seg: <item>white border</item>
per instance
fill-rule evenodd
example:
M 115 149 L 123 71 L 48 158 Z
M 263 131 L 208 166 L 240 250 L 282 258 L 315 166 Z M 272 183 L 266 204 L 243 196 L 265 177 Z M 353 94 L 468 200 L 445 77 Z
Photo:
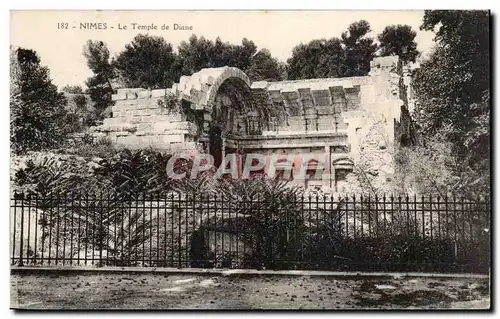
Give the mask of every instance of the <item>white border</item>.
M 0 64 L 4 78 L 1 88 L 2 97 L 5 102 L 0 111 L 0 126 L 4 131 L 0 136 L 2 153 L 0 166 L 4 168 L 0 177 L 1 193 L 3 212 L 0 224 L 4 227 L 3 238 L 0 242 L 0 255 L 4 258 L 1 264 L 2 275 L 2 318 L 13 316 L 14 312 L 8 310 L 10 286 L 8 252 L 9 234 L 7 230 L 8 220 L 8 199 L 9 175 L 7 169 L 9 165 L 9 143 L 8 76 L 9 10 L 14 9 L 59 9 L 80 9 L 93 10 L 97 8 L 106 10 L 129 9 L 133 10 L 170 9 L 178 10 L 187 9 L 213 10 L 217 9 L 232 10 L 255 10 L 259 9 L 278 10 L 295 10 L 299 9 L 318 10 L 358 10 L 362 9 L 366 10 L 433 9 L 492 9 L 493 14 L 497 13 L 498 1 L 488 1 L 482 0 L 468 1 L 448 0 L 444 1 L 424 0 L 402 3 L 402 1 L 378 1 L 368 0 L 335 2 L 331 0 L 283 1 L 253 0 L 246 3 L 239 3 L 235 1 L 222 1 L 218 0 L 204 1 L 194 1 L 184 0 L 176 2 L 168 1 L 168 5 L 158 7 L 157 1 L 142 0 L 138 1 L 122 0 L 105 1 L 89 0 L 79 3 L 66 0 L 54 0 L 41 2 L 35 0 L 12 1 L 2 1 L 2 34 L 4 47 L 0 50 L 4 63 Z M 331 316 L 345 316 L 345 313 L 339 314 L 330 312 L 322 314 L 318 313 L 255 313 L 237 314 L 244 315 L 261 316 L 265 315 L 282 316 L 296 315 L 302 317 L 316 315 Z M 377 317 L 396 316 L 401 316 L 403 313 L 357 313 L 356 316 L 364 316 L 368 315 Z M 124 313 L 92 313 L 101 316 L 115 315 L 122 316 Z M 207 313 L 203 315 L 209 317 L 221 315 L 232 316 L 236 313 L 224 314 Z M 135 317 L 149 315 L 146 313 L 125 313 Z M 72 315 L 85 315 L 82 313 L 62 313 L 63 316 Z M 441 315 L 457 317 L 458 313 L 447 313 Z M 195 313 L 183 313 L 182 316 L 199 316 Z M 425 317 L 436 316 L 436 314 L 425 313 Z M 496 135 L 493 139 L 496 147 L 498 139 Z M 500 217 L 496 216 L 495 221 L 497 227 Z M 167 313 L 168 316 L 177 315 L 181 313 Z M 492 92 L 498 92 L 496 83 Z M 31 313 L 23 316 L 30 317 L 37 314 Z M 54 313 L 45 313 L 45 315 L 58 315 Z M 496 39 L 496 34 L 492 29 L 492 33 Z M 412 313 L 411 315 L 424 315 Z M 497 195 L 496 188 L 494 195 Z

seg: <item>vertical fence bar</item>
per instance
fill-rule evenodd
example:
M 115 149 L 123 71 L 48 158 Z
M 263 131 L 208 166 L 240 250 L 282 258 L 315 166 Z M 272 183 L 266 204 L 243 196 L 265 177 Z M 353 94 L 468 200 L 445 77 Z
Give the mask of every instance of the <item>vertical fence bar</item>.
M 372 213 L 371 208 L 371 196 L 372 195 L 368 194 L 368 200 L 367 205 L 368 205 L 367 209 L 368 215 L 368 238 L 371 238 L 371 217 Z
M 389 212 L 391 216 L 391 222 L 390 226 L 391 232 L 390 230 L 391 236 L 392 239 L 394 236 L 394 197 L 392 193 L 390 198 L 391 200 L 390 210 Z
M 330 200 L 330 208 L 331 209 L 327 210 L 327 194 L 324 194 L 323 197 L 323 223 L 321 224 L 325 225 L 327 223 L 326 219 L 328 215 L 330 220 L 333 215 L 332 208 L 332 204 Z M 319 260 L 319 256 L 316 256 L 316 258 L 319 264 L 323 267 L 324 262 L 323 260 Z M 315 255 L 319 255 L 318 252 L 314 252 L 317 254 Z M 330 199 L 332 199 L 332 197 L 330 194 Z M 330 224 L 330 221 L 327 222 Z M 332 224 L 332 228 L 333 230 L 333 226 Z M 301 239 L 302 241 L 302 237 L 301 235 Z
M 171 253 L 170 251 L 171 257 L 171 267 L 174 267 L 174 243 L 174 211 L 175 213 L 174 204 L 174 193 L 171 193 L 170 199 L 171 215 L 170 224 L 171 222 Z
M 418 205 L 419 203 L 417 201 L 416 194 L 413 195 L 414 214 L 414 221 L 413 230 L 415 233 L 415 237 L 419 239 L 420 241 L 421 237 L 418 230 L 419 226 L 418 228 Z M 423 203 L 421 203 L 421 210 L 423 210 Z M 419 248 L 418 252 L 420 250 Z
M 244 241 L 248 242 L 252 242 L 252 240 L 249 240 L 249 236 L 251 238 L 253 235 L 253 231 L 250 229 L 249 229 L 247 225 L 248 225 L 247 219 L 245 216 L 245 222 L 244 226 L 245 230 L 245 239 Z M 251 212 L 250 213 L 250 215 L 253 211 L 254 207 L 254 198 L 252 195 L 249 200 L 249 205 L 247 211 Z M 222 243 L 223 243 L 222 246 L 224 246 L 224 238 L 223 236 Z M 240 265 L 241 265 L 241 263 L 237 263 Z M 248 213 L 245 215 L 249 215 Z M 249 248 L 252 249 L 252 248 L 253 247 Z M 250 234 L 249 232 L 250 230 Z
M 143 268 L 145 265 L 145 257 L 146 253 L 145 244 L 147 238 L 146 237 L 146 229 L 147 225 L 146 220 L 146 209 L 145 205 L 146 201 L 145 194 L 140 194 L 138 197 L 141 202 L 142 200 L 142 226 L 141 224 L 142 232 L 142 250 L 141 254 L 142 264 Z
M 149 219 L 149 229 L 148 233 L 149 239 L 149 256 L 147 264 L 150 268 L 151 267 L 153 251 L 153 203 L 153 199 L 151 198 L 151 194 L 144 194 L 145 198 L 145 199 L 148 203 Z M 146 254 L 146 252 L 143 253 Z
M 467 247 L 466 243 L 466 239 L 465 220 L 466 216 L 465 215 L 464 202 L 464 198 L 465 197 L 461 196 L 461 205 L 462 225 L 462 229 L 461 234 L 462 240 L 462 260 L 467 260 L 467 256 L 466 255 L 467 251 L 466 247 Z
M 152 205 L 153 203 L 153 199 L 151 198 L 151 194 L 147 194 L 146 193 L 146 197 L 149 195 L 148 203 L 149 217 L 149 243 L 150 243 L 149 248 L 149 255 L 148 266 L 152 266 L 152 256 L 153 238 L 153 224 L 154 226 L 153 219 L 153 209 Z
M 82 213 L 81 215 L 82 209 L 82 197 L 80 196 L 78 196 L 78 212 L 77 217 L 78 215 L 77 230 L 77 265 L 80 266 L 80 256 L 81 246 L 81 225 Z
M 455 194 L 453 194 L 453 210 L 454 228 L 453 234 L 454 238 L 455 252 L 455 256 L 456 262 L 458 259 L 458 254 L 457 235 L 457 213 L 456 206 L 457 203 Z
M 424 241 L 426 236 L 425 233 L 425 198 L 422 194 L 421 201 L 422 199 L 422 213 L 421 211 L 422 219 L 422 238 Z
M 349 200 L 349 196 L 347 193 L 345 196 L 346 213 L 345 222 L 346 234 L 346 238 L 349 238 L 349 211 L 350 211 L 349 207 L 350 203 Z
M 222 196 L 221 197 L 221 215 L 222 227 L 224 230 L 228 226 L 224 225 L 225 218 L 224 213 L 224 202 Z M 224 236 L 225 232 L 223 229 L 222 236 L 222 241 L 221 239 L 222 245 L 222 253 L 224 254 L 228 254 L 229 259 L 231 259 L 230 257 L 230 253 L 226 251 L 227 250 L 223 247 L 225 246 L 224 241 Z M 238 265 L 241 265 L 241 262 L 238 257 L 237 263 L 238 261 Z M 227 243 L 226 244 L 227 246 Z
M 437 206 L 438 212 L 437 216 L 438 220 L 438 237 L 441 241 L 442 238 L 441 233 L 441 206 L 440 199 L 441 199 L 439 195 L 437 197 Z
M 304 197 L 302 193 L 301 200 L 301 220 L 303 224 L 305 224 L 304 213 L 304 206 L 305 208 Z M 300 259 L 301 265 L 301 269 L 303 269 L 305 260 L 304 259 L 304 251 L 305 245 L 302 245 L 301 250 L 301 261 Z M 304 228 L 303 230 L 302 228 L 302 232 L 305 232 Z
M 99 253 L 99 259 L 96 263 L 99 267 L 102 266 L 103 254 L 103 241 L 104 229 L 103 219 L 104 201 L 103 194 L 101 190 L 99 197 L 99 203 L 100 203 L 98 211 L 99 213 L 99 229 L 98 237 Z
M 106 252 L 105 264 L 108 265 L 110 264 L 110 251 L 113 250 L 115 254 L 112 254 L 116 257 L 112 259 L 112 263 L 116 262 L 116 258 L 118 255 L 119 243 L 120 239 L 118 227 L 118 219 L 123 209 L 124 201 L 118 198 L 119 197 L 112 198 L 110 192 L 107 192 L 106 197 L 106 225 L 105 223 L 106 231 Z M 113 236 L 113 249 L 110 248 L 111 233 L 111 220 L 113 220 L 114 227 Z M 122 244 L 123 246 L 123 239 Z
M 383 209 L 384 226 L 384 234 L 387 234 L 388 230 L 387 223 L 386 206 L 387 201 L 385 192 L 383 195 L 382 201 L 383 199 L 383 204 L 382 211 Z
M 469 200 L 468 207 L 469 220 L 470 236 L 470 242 L 471 246 L 474 246 L 474 242 L 473 227 L 474 216 L 474 212 L 472 208 L 473 201 L 471 200 Z
M 67 227 L 67 220 L 68 216 L 67 211 L 68 211 L 67 196 L 69 195 L 65 194 L 65 198 L 63 200 L 64 204 L 63 209 L 63 220 L 64 224 L 63 227 L 63 246 L 62 259 L 62 263 L 64 266 L 66 259 L 66 247 Z
M 193 199 L 193 219 L 192 230 L 192 234 L 194 234 L 197 230 L 197 225 L 196 227 L 197 222 L 196 221 L 198 214 L 201 212 L 202 208 L 201 201 L 197 202 L 199 203 L 197 204 L 196 199 L 196 195 L 197 195 L 195 192 Z M 199 206 L 199 208 L 198 210 L 197 205 Z M 198 260 L 197 263 L 199 262 Z
M 88 245 L 89 250 L 88 253 L 92 253 L 92 256 L 87 256 L 87 252 L 86 254 L 86 258 L 92 265 L 93 263 L 94 257 L 94 242 L 95 234 L 94 229 L 96 217 L 96 210 L 98 206 L 97 194 L 96 196 L 95 194 L 93 198 L 87 195 L 87 203 L 88 215 L 92 214 L 92 216 L 89 216 L 88 225 L 87 239 Z
M 186 195 L 185 204 L 185 238 L 184 236 L 185 242 L 185 252 L 184 257 L 185 255 L 185 261 L 184 261 L 187 266 L 188 263 L 188 258 L 189 254 L 187 254 L 187 250 L 189 245 L 189 211 L 188 207 L 189 203 L 189 199 Z M 193 213 L 194 215 L 194 211 L 193 209 Z
M 353 236 L 355 243 L 356 241 L 356 219 L 357 211 L 356 206 L 357 202 L 356 200 L 356 196 L 354 193 L 352 199 L 352 203 L 353 223 Z
M 376 227 L 376 231 L 375 235 L 376 239 L 376 242 L 379 242 L 380 232 L 380 224 L 379 217 L 380 219 L 379 209 L 379 205 L 380 199 L 376 193 L 374 198 L 375 202 L 375 209 Z
M 239 235 L 240 231 L 239 218 L 238 213 L 239 215 L 239 209 L 237 208 L 235 212 L 235 218 L 236 238 L 236 254 L 238 262 L 239 263 L 242 259 L 240 255 L 239 247 L 240 245 L 240 239 Z M 234 198 L 231 199 L 232 203 L 231 207 L 239 207 L 234 202 Z M 242 206 L 243 208 L 243 204 L 242 202 Z M 244 203 L 244 198 L 243 201 Z
M 231 256 L 236 256 L 236 260 L 235 261 L 231 263 L 231 268 L 236 267 L 241 264 L 239 257 L 233 250 L 234 246 L 233 233 L 229 238 L 229 249 Z M 228 215 L 228 220 L 230 221 L 234 220 L 231 217 L 231 212 L 232 208 L 231 205 L 228 205 L 227 213 Z M 258 236 L 257 240 L 259 244 L 262 239 L 261 234 L 259 232 Z M 263 220 L 261 219 L 260 218 L 260 208 L 258 205 L 257 212 L 257 216 L 259 216 L 259 220 Z M 224 198 L 224 194 L 221 194 L 221 200 L 227 204 L 227 202 Z M 231 226 L 232 230 L 237 232 L 238 230 L 234 228 L 235 226 L 232 222 Z
M 446 234 L 446 238 L 448 242 L 449 240 L 449 233 L 450 225 L 449 221 L 448 206 L 448 198 L 447 193 L 444 198 L 445 206 L 445 210 L 446 228 L 445 226 Z
M 167 193 L 165 194 L 164 195 L 163 201 L 164 205 L 164 262 L 164 266 L 167 266 L 168 259 L 167 254 L 167 237 L 168 232 L 167 228 L 168 212 L 167 214 L 168 208 L 167 210 L 168 193 Z
M 311 231 L 312 225 L 311 212 L 311 195 L 309 192 L 308 199 L 308 204 L 309 216 L 309 238 L 311 238 L 311 234 L 312 230 Z M 307 245 L 308 257 L 308 264 L 310 268 L 312 263 L 311 249 L 312 251 L 311 243 L 309 240 L 309 245 Z
M 14 192 L 13 196 L 14 204 L 13 208 L 14 213 L 13 220 L 13 231 L 12 250 L 12 259 L 11 261 L 12 265 L 15 265 L 15 261 L 16 259 L 15 255 L 16 251 L 16 236 L 17 228 L 16 230 L 17 218 L 17 211 L 18 205 L 17 203 L 18 193 Z M 12 201 L 11 204 L 12 206 Z M 21 241 L 22 243 L 22 238 Z
M 156 265 L 154 266 L 159 267 L 160 265 L 160 195 L 159 190 L 156 195 L 157 216 L 156 230 L 157 234 L 156 248 Z
M 361 238 L 364 238 L 364 222 L 363 218 L 364 204 L 365 199 L 362 193 L 360 196 L 359 216 L 360 214 L 360 224 Z
M 433 217 L 432 196 L 430 193 L 429 198 L 429 208 L 430 224 L 429 222 L 430 228 L 430 240 L 432 241 L 434 236 L 433 231 Z
M 89 215 L 91 212 L 90 208 L 89 207 L 89 197 L 88 192 L 85 197 L 85 238 L 85 243 L 84 262 L 85 267 L 87 264 L 88 259 L 87 254 L 89 239 L 90 234 L 89 231 L 89 223 L 88 221 Z
M 115 195 L 117 197 L 111 197 L 111 193 L 107 191 L 107 208 L 106 213 L 107 219 L 106 227 L 109 231 L 106 231 L 106 265 L 110 266 L 110 251 L 114 252 L 111 262 L 116 265 L 117 260 L 116 260 L 119 255 L 122 256 L 122 254 L 119 254 L 119 246 L 121 240 L 122 252 L 123 250 L 123 218 L 122 214 L 124 205 L 124 201 L 122 199 Z M 113 236 L 114 240 L 111 248 L 110 243 L 111 237 L 109 233 L 111 229 L 111 217 L 114 222 L 114 229 Z M 122 228 L 118 229 L 118 222 L 121 218 L 121 227 Z M 121 265 L 122 260 L 119 261 Z
M 71 199 L 71 209 L 69 214 L 68 214 L 70 219 L 71 217 L 70 234 L 70 265 L 74 264 L 73 263 L 73 247 L 74 227 L 74 215 L 75 217 L 74 210 L 74 192 L 72 192 L 70 193 Z
M 24 236 L 24 209 L 25 205 L 24 204 L 24 200 L 25 194 L 23 193 L 21 193 L 21 207 L 20 205 L 21 210 L 21 214 L 20 233 L 20 249 L 19 262 L 19 266 L 23 266 L 23 256 Z
M 403 210 L 406 212 L 406 218 L 407 232 L 407 236 L 409 236 L 411 235 L 410 224 L 411 226 L 410 219 L 410 215 L 409 202 L 409 198 L 407 194 L 406 193 L 405 199 L 406 209 Z M 399 205 L 401 210 L 403 209 L 401 204 Z M 401 197 L 399 197 L 400 203 L 401 201 Z
M 34 262 L 35 266 L 37 264 L 38 250 L 37 244 L 38 242 L 38 225 L 40 224 L 38 218 L 38 197 L 36 193 L 33 195 L 34 199 L 35 219 L 35 232 L 34 251 Z M 43 248 L 42 246 L 42 250 L 43 252 Z M 42 262 L 43 264 L 43 259 Z
M 177 249 L 178 257 L 178 268 L 182 268 L 181 256 L 182 252 L 181 253 L 182 242 L 181 244 L 182 234 L 181 226 L 182 222 L 182 211 L 181 194 L 177 194 L 179 195 L 178 200 L 178 226 L 178 245 Z
M 137 204 L 134 197 L 130 194 L 126 194 L 129 208 L 128 213 L 129 218 L 128 229 L 128 248 L 129 252 L 128 261 L 128 266 L 136 265 L 135 264 L 137 261 L 137 252 L 138 248 L 137 244 L 132 245 L 132 239 L 133 241 L 132 233 L 134 233 L 136 237 L 138 233 L 137 228 L 137 223 L 138 215 Z
M 56 234 L 56 248 L 55 265 L 57 265 L 59 261 L 59 255 L 60 233 L 60 193 L 57 193 L 56 198 L 57 215 Z
M 206 216 L 206 220 L 204 224 L 204 235 L 206 235 L 206 241 L 208 248 L 208 253 L 210 253 L 210 233 L 208 229 L 210 219 L 211 201 L 211 195 L 207 194 L 205 198 L 205 204 L 207 208 Z M 207 255 L 204 255 L 207 260 L 205 260 L 205 263 L 208 263 L 209 254 L 205 254 Z M 202 218 L 203 220 L 203 216 L 202 214 Z
M 28 217 L 27 234 L 28 232 L 27 238 L 26 257 L 26 263 L 29 264 L 30 262 L 29 258 L 30 252 L 30 246 L 31 240 L 30 242 L 31 226 L 31 194 L 29 194 L 27 195 L 28 207 Z M 24 211 L 24 206 L 23 209 Z
M 21 193 L 21 232 L 20 236 L 19 255 L 19 266 L 23 266 L 24 265 L 23 260 L 24 237 L 24 200 L 25 194 L 23 193 Z

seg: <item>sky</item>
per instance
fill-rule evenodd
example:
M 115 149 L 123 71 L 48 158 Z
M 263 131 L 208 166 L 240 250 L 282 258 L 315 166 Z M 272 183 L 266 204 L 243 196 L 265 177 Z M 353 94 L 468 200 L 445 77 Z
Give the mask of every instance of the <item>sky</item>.
M 218 37 L 232 43 L 240 43 L 243 38 L 251 40 L 260 48 L 268 48 L 273 56 L 283 61 L 289 58 L 295 45 L 316 39 L 338 37 L 345 31 L 350 23 L 364 19 L 370 23 L 372 30 L 371 36 L 376 37 L 387 25 L 398 24 L 409 24 L 417 33 L 416 40 L 418 49 L 425 55 L 429 53 L 433 45 L 433 32 L 419 31 L 424 11 L 411 11 L 406 11 L 11 11 L 10 32 L 10 42 L 12 46 L 28 48 L 37 51 L 43 64 L 49 67 L 54 84 L 59 86 L 70 85 L 83 85 L 85 80 L 92 75 L 82 54 L 84 45 L 89 39 L 102 41 L 107 44 L 112 56 L 118 53 L 139 33 L 146 33 L 163 37 L 175 47 L 194 34 L 213 40 Z M 87 30 L 80 25 L 91 22 L 102 29 Z M 156 30 L 139 30 L 138 26 L 156 26 Z M 174 30 L 174 24 L 190 27 L 185 30 Z M 162 30 L 162 26 L 168 26 L 169 30 Z

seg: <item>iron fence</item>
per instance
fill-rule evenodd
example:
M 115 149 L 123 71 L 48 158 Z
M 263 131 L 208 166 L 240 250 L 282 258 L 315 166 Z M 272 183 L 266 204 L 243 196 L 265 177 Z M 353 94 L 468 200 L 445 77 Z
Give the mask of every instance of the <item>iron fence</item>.
M 389 271 L 488 272 L 490 265 L 490 202 L 488 197 L 481 197 L 473 200 L 453 197 L 424 197 L 310 196 L 298 197 L 285 201 L 261 197 L 251 198 L 227 198 L 222 195 L 180 194 L 134 198 L 125 198 L 103 193 L 93 197 L 72 195 L 46 197 L 16 193 L 11 200 L 10 222 L 11 244 L 11 264 L 26 266 L 77 266 L 100 267 L 104 266 L 240 268 Z

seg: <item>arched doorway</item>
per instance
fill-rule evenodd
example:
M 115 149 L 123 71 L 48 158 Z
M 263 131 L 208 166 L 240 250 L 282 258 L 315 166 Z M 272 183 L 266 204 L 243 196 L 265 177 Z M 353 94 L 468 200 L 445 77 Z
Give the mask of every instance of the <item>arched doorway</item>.
M 214 159 L 214 165 L 215 167 L 219 167 L 221 165 L 224 154 L 223 153 L 224 146 L 223 143 L 222 134 L 222 130 L 220 127 L 216 126 L 211 126 L 209 132 L 209 153 Z

